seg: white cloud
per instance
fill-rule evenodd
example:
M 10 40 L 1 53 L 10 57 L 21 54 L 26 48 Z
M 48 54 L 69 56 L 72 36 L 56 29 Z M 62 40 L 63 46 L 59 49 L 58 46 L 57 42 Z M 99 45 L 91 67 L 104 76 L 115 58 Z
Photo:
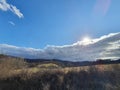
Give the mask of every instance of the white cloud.
M 5 0 L 0 0 L 0 10 L 6 11 L 10 10 L 12 12 L 20 18 L 21 18 L 25 17 L 23 15 L 18 8 L 15 8 L 17 7 L 6 2 L 8 1 Z
M 14 26 L 15 26 L 15 23 L 13 21 L 9 21 L 8 23 Z
M 57 46 L 48 46 L 43 49 L 24 48 L 8 45 L 4 44 L 0 44 L 0 49 L 1 53 L 3 53 L 11 55 L 23 57 L 28 58 L 34 58 L 51 59 L 59 59 L 63 60 L 78 61 L 87 61 L 85 60 L 89 61 L 99 59 L 116 59 L 120 58 L 120 33 L 111 33 L 113 34 L 106 35 L 96 39 L 91 40 L 91 43 L 90 43 L 86 45 L 83 45 L 85 44 L 81 41 L 78 41 L 78 42 L 71 45 Z

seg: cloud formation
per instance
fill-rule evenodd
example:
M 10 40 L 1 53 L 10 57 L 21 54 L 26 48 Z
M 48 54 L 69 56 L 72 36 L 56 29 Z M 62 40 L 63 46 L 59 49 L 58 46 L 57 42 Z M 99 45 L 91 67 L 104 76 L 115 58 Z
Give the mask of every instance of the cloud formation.
M 13 26 L 15 26 L 15 23 L 12 21 L 7 22 Z
M 23 15 L 17 7 L 6 2 L 8 1 L 5 0 L 0 0 L 0 10 L 6 11 L 10 10 L 12 12 L 20 18 L 21 18 L 25 17 Z
M 120 33 L 110 33 L 112 34 L 102 36 L 102 37 L 96 39 L 92 39 L 87 45 L 82 41 L 78 41 L 78 42 L 71 44 L 73 45 L 56 46 L 48 46 L 43 49 L 26 48 L 23 48 L 10 45 L 4 44 L 0 44 L 0 49 L 1 53 L 2 53 L 10 55 L 23 57 L 28 58 L 32 58 L 49 59 L 58 59 L 72 61 L 89 61 L 99 59 L 116 59 L 120 58 Z

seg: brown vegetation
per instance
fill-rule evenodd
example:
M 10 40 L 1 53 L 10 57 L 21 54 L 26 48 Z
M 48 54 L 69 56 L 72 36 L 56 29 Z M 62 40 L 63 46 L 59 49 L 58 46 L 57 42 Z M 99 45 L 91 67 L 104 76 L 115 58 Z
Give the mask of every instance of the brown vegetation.
M 39 66 L 33 67 L 30 68 L 28 64 L 23 61 L 25 60 L 18 58 L 12 58 L 8 57 L 10 58 L 1 58 L 0 63 L 0 90 L 120 90 L 120 64 L 108 65 L 101 65 L 81 67 L 76 67 L 62 68 L 60 66 L 53 64 L 44 64 Z M 58 68 L 59 66 L 60 68 Z M 53 68 L 50 68 L 51 67 Z

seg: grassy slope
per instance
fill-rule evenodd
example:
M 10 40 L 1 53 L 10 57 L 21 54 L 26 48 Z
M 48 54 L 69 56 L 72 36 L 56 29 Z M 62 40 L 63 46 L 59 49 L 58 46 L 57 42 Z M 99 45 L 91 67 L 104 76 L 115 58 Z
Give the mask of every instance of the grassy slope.
M 64 67 L 64 68 L 58 65 L 53 63 L 41 64 L 34 67 L 29 67 L 29 65 L 23 61 L 23 59 L 7 57 L 1 57 L 0 64 L 0 90 L 120 90 L 120 64 L 99 65 L 90 66 L 76 67 Z

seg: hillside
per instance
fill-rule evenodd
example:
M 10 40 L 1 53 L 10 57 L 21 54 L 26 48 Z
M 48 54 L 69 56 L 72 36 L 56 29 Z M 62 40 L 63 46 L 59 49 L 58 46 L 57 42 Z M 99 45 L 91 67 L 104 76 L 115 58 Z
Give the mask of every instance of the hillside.
M 40 60 L 36 62 L 25 62 L 27 61 L 21 58 L 18 58 L 4 55 L 0 55 L 0 90 L 82 90 L 119 90 L 120 88 L 120 65 L 119 63 L 115 64 L 116 63 L 110 64 L 105 64 L 99 63 L 99 64 L 84 66 L 80 66 L 74 67 L 72 66 L 76 64 L 69 65 L 65 67 L 64 65 L 65 65 L 63 61 L 58 61 L 54 60 L 48 61 L 40 61 Z M 68 62 L 71 63 L 73 62 Z
M 33 67 L 40 64 L 44 64 L 51 63 L 56 64 L 62 67 L 72 67 L 87 66 L 97 65 L 104 64 L 116 64 L 120 63 L 120 59 L 116 60 L 108 59 L 99 59 L 95 61 L 81 61 L 77 62 L 79 61 L 74 62 L 65 60 L 53 59 L 31 59 L 23 58 L 21 59 L 25 59 L 23 60 L 26 62 L 27 62 L 30 67 Z M 2 55 L 1 53 L 0 58 L 8 59 L 6 58 L 20 59 L 21 58 L 7 55 Z
M 51 59 L 26 59 L 24 60 L 30 64 L 34 63 L 35 64 L 42 64 L 46 63 L 44 64 L 49 63 L 53 63 L 59 65 L 63 67 L 73 67 L 86 66 L 98 65 L 103 64 L 116 64 L 120 63 L 120 59 L 116 60 L 106 59 L 101 59 L 94 61 L 83 61 L 77 62 L 79 61 L 75 62 L 69 61 L 65 60 L 67 61 L 63 60 Z

